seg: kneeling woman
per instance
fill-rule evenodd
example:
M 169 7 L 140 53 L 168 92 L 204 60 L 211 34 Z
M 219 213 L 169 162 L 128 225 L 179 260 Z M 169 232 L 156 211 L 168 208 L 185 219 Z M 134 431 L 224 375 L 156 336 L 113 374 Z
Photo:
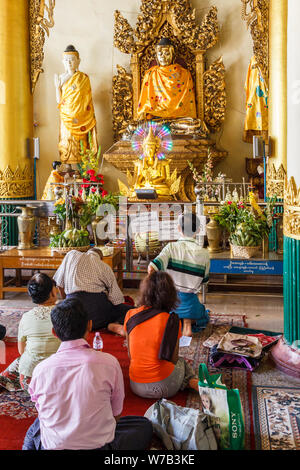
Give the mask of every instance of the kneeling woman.
M 56 352 L 60 344 L 60 340 L 52 334 L 51 311 L 55 304 L 57 297 L 55 282 L 44 273 L 37 273 L 32 277 L 27 286 L 28 292 L 32 300 L 37 306 L 22 315 L 18 330 L 18 349 L 20 356 L 11 363 L 5 371 L 1 372 L 0 377 L 0 385 L 10 391 L 27 390 L 30 382 L 33 370 L 37 364 L 51 355 Z
M 179 339 L 181 335 L 181 324 L 178 316 L 173 312 L 178 301 L 177 294 L 172 278 L 165 272 L 160 271 L 149 274 L 141 283 L 140 290 L 139 308 L 129 310 L 126 315 L 124 325 L 127 339 L 130 362 L 129 372 L 131 389 L 135 394 L 145 398 L 159 399 L 171 397 L 188 386 L 198 390 L 198 380 L 191 368 L 178 354 L 179 348 Z

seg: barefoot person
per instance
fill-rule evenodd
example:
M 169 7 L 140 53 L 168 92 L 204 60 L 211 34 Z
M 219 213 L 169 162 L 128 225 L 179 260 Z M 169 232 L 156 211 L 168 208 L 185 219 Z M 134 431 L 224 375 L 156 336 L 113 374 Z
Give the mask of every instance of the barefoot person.
M 85 253 L 74 250 L 70 251 L 65 257 L 62 263 L 54 275 L 55 280 L 63 298 L 78 299 L 84 306 L 88 314 L 89 320 L 92 320 L 94 331 L 102 328 L 105 328 L 120 335 L 124 336 L 123 323 L 126 313 L 133 306 L 124 305 L 124 297 L 118 285 L 114 274 L 112 270 L 107 264 L 102 261 L 102 253 L 100 249 L 92 248 Z
M 202 283 L 208 280 L 210 261 L 208 251 L 200 247 L 195 238 L 198 231 L 200 223 L 198 218 L 195 214 L 187 213 L 178 217 L 178 229 L 181 236 L 176 242 L 171 242 L 166 245 L 161 252 L 148 266 L 148 272 L 151 272 L 160 270 L 165 271 L 171 275 L 176 287 L 180 303 L 175 311 L 183 321 L 183 336 L 192 336 L 192 322 L 199 328 L 205 327 L 209 319 L 204 306 L 200 302 L 197 295 L 200 289 Z
M 175 287 L 171 277 L 166 272 L 152 272 L 141 282 L 139 303 L 140 307 L 129 311 L 126 316 L 124 326 L 126 332 L 130 362 L 129 372 L 131 389 L 136 395 L 146 398 L 158 399 L 172 397 L 180 390 L 189 387 L 198 390 L 198 380 L 193 371 L 183 358 L 178 356 L 179 344 L 179 339 L 181 335 L 181 325 L 178 315 L 173 312 L 178 299 Z
M 50 315 L 57 299 L 57 290 L 54 282 L 50 277 L 43 273 L 36 273 L 30 280 L 27 287 L 28 293 L 32 300 L 37 305 L 29 311 L 24 313 L 19 324 L 18 331 L 18 349 L 20 356 L 11 363 L 0 375 L 0 385 L 10 391 L 14 391 L 27 390 L 34 369 L 40 362 L 56 352 L 60 344 L 60 340 L 53 335 Z

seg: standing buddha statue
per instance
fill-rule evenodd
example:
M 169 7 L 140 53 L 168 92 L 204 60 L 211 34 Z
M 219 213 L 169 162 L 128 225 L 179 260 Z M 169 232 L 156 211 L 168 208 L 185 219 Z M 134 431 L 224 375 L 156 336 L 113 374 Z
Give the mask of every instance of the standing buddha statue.
M 91 87 L 89 77 L 84 73 L 78 70 L 80 59 L 78 51 L 70 44 L 63 53 L 63 64 L 66 71 L 60 75 L 55 74 L 54 80 L 56 89 L 56 98 L 60 114 L 60 123 L 59 150 L 61 162 L 65 164 L 75 164 L 80 163 L 81 159 L 80 152 L 80 140 L 83 144 L 85 150 L 90 145 L 88 135 L 90 131 L 92 137 L 91 141 L 96 153 L 98 147 L 96 133 L 96 120 L 95 118 Z

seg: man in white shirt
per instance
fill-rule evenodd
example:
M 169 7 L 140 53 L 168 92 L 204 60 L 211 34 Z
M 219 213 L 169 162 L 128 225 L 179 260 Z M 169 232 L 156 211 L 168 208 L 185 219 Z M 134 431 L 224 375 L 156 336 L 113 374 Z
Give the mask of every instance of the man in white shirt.
M 107 264 L 102 261 L 102 255 L 101 250 L 93 248 L 84 253 L 74 250 L 70 251 L 65 257 L 61 265 L 55 273 L 54 278 L 58 287 L 62 297 L 77 299 L 83 304 L 88 313 L 89 320 L 93 320 L 93 331 L 103 328 L 107 328 L 112 331 L 123 336 L 125 335 L 122 325 L 127 311 L 133 307 L 125 304 L 124 303 L 124 297 L 118 285 L 114 274 L 112 270 Z

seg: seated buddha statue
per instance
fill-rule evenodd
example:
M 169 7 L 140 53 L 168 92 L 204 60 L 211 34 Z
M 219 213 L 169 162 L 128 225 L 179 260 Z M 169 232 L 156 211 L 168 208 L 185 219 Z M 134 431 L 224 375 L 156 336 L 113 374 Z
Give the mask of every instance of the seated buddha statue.
M 60 161 L 55 161 L 51 164 L 53 169 L 50 174 L 46 183 L 41 199 L 44 200 L 54 200 L 55 198 L 54 190 L 58 185 L 59 187 L 59 183 L 64 183 L 64 174 L 60 171 L 61 163 Z
M 133 175 L 127 170 L 127 176 L 130 187 L 129 190 L 120 180 L 119 183 L 120 193 L 129 197 L 134 197 L 136 189 L 155 189 L 159 197 L 166 197 L 175 195 L 178 192 L 180 183 L 181 177 L 177 177 L 176 169 L 171 176 L 170 171 L 170 159 L 159 159 L 157 155 L 161 145 L 160 137 L 155 137 L 153 133 L 152 126 L 150 126 L 148 134 L 142 144 L 143 155 L 141 159 L 138 158 L 134 163 L 134 173 Z
M 177 63 L 173 63 L 175 55 L 174 47 L 169 39 L 163 37 L 156 46 L 156 56 L 158 65 L 152 66 L 145 74 L 142 83 L 137 112 L 139 122 L 131 124 L 128 128 L 128 132 L 132 132 L 140 125 L 142 121 L 154 120 L 169 125 L 172 134 L 196 134 L 206 138 L 208 130 L 204 122 L 197 118 L 196 103 L 193 81 L 191 74 L 188 70 Z

